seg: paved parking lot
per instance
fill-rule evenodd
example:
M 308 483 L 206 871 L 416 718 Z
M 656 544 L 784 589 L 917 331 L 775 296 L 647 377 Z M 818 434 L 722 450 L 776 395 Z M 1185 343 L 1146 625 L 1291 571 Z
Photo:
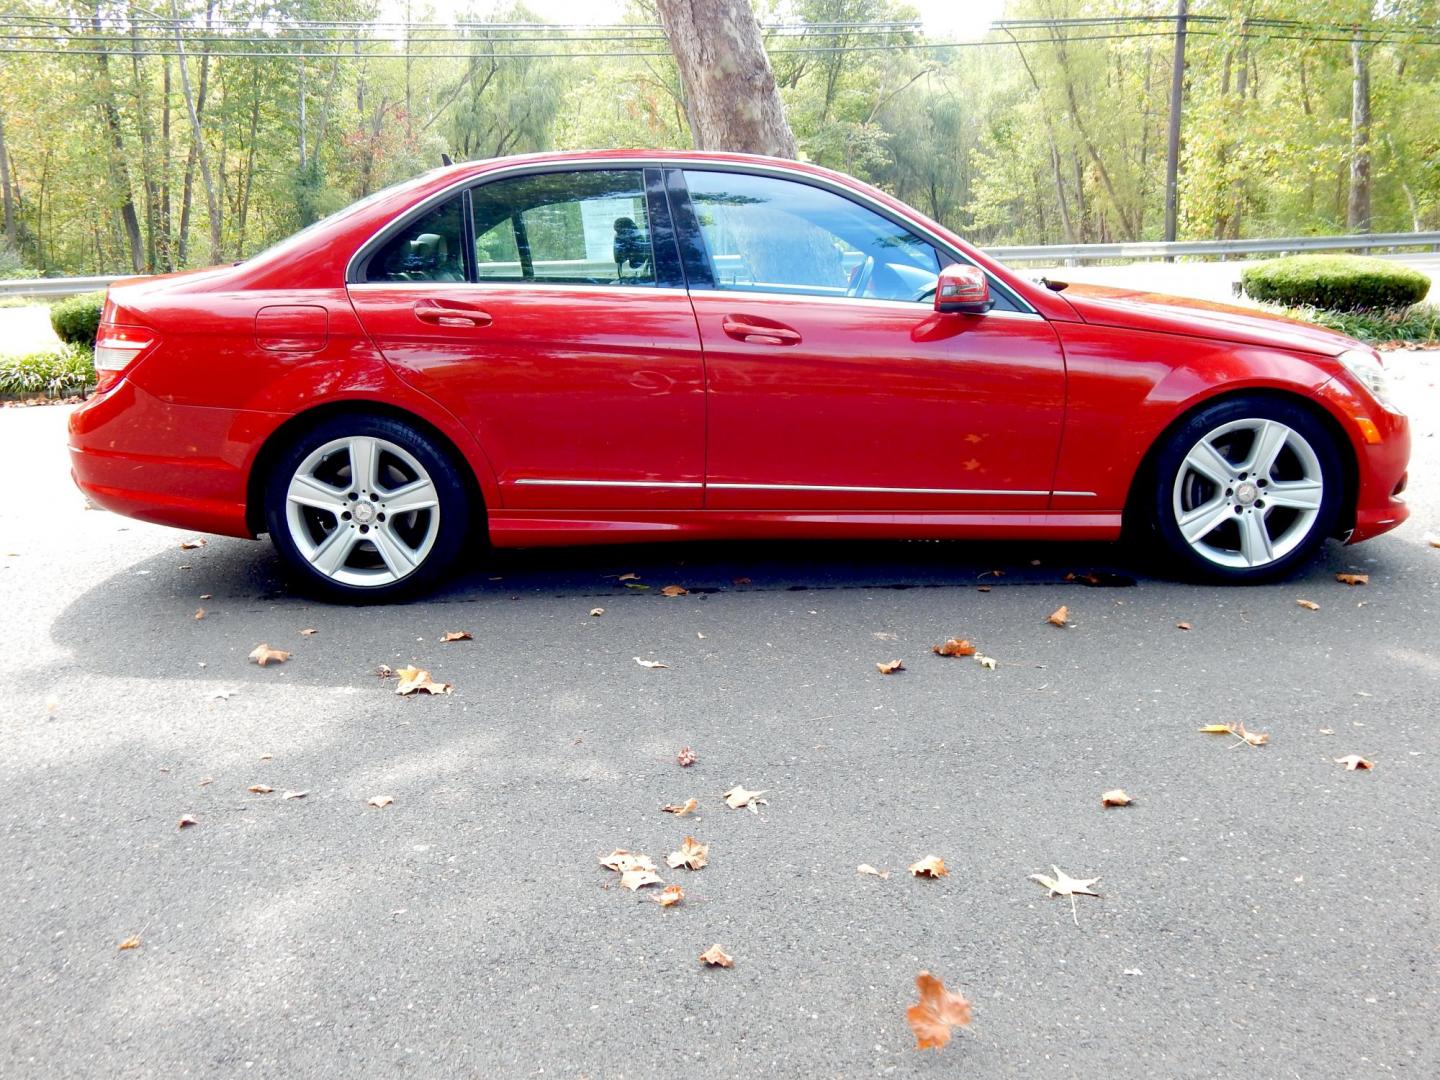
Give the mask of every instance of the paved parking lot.
M 422 602 L 368 609 L 325 607 L 283 593 L 268 545 L 223 539 L 182 551 L 184 535 L 86 509 L 66 478 L 63 407 L 0 410 L 0 459 L 12 464 L 12 495 L 0 504 L 0 712 L 6 765 L 0 791 L 0 903 L 4 909 L 0 1075 L 11 1077 L 941 1076 L 1238 1077 L 1436 1076 L 1440 650 L 1440 554 L 1422 536 L 1440 530 L 1440 354 L 1391 356 L 1417 429 L 1412 524 L 1369 545 L 1339 548 L 1293 583 L 1241 590 L 1185 585 L 1150 576 L 1110 546 L 916 544 L 720 545 L 507 553 L 474 564 L 445 591 Z M 923 967 L 974 1000 L 974 1024 L 942 1052 L 916 1053 L 903 1016 Z M 596 858 L 617 847 L 650 853 L 686 898 L 670 910 L 620 888 Z M 450 696 L 404 699 L 374 669 L 416 663 L 455 686 Z M 1054 865 L 1099 884 L 1075 909 L 1027 878 Z M 661 860 L 689 833 L 711 846 L 703 871 L 670 870 Z M 930 654 L 949 635 L 973 639 L 998 669 Z M 1236 719 L 1271 738 L 1256 750 L 1196 727 Z M 720 795 L 735 784 L 766 791 L 758 814 L 728 809 Z M 944 857 L 948 878 L 917 881 L 904 868 L 929 853 Z M 717 941 L 736 959 L 731 970 L 702 968 L 696 955 Z M 245 659 L 261 641 L 294 654 L 263 669 Z M 1099 793 L 1120 786 L 1136 800 L 1125 810 L 1101 810 Z M 693 796 L 700 813 L 680 820 L 659 811 Z M 1332 759 L 1355 753 L 1376 766 L 1349 773 Z M 1368 572 L 1369 586 L 1348 588 L 1334 574 Z M 874 665 L 896 657 L 907 669 L 887 678 Z M 699 754 L 688 770 L 674 763 L 682 745 Z M 1064 603 L 1074 628 L 1045 623 Z M 855 873 L 862 862 L 891 872 L 887 880 Z

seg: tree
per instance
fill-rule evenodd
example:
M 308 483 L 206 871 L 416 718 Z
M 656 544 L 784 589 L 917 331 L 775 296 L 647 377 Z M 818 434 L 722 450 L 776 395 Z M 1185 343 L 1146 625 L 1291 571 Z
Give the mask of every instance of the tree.
M 688 120 L 697 148 L 748 152 L 792 158 L 798 156 L 798 146 L 788 123 L 756 18 L 748 0 L 657 0 L 659 13 L 684 86 Z

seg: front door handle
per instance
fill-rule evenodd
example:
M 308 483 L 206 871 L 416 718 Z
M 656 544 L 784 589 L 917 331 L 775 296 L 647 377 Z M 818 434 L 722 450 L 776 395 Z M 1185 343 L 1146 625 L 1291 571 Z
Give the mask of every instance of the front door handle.
M 771 320 L 749 315 L 726 315 L 722 322 L 722 328 L 729 337 L 750 344 L 781 345 L 794 345 L 800 343 L 801 335 L 792 328 Z
M 492 317 L 482 310 L 456 301 L 427 299 L 415 302 L 413 310 L 416 316 L 420 321 L 436 325 L 463 328 L 477 328 L 488 326 L 492 321 Z

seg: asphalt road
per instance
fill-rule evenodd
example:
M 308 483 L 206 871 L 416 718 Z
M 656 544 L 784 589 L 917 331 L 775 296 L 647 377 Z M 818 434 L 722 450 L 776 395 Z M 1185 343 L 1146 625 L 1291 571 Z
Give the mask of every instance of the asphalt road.
M 1295 582 L 1249 589 L 1198 587 L 1149 576 L 1110 546 L 891 544 L 681 546 L 499 554 L 427 601 L 365 610 L 320 606 L 282 593 L 268 545 L 224 539 L 181 551 L 182 534 L 85 509 L 66 478 L 63 407 L 0 410 L 0 454 L 12 477 L 0 510 L 0 721 L 4 751 L 0 801 L 0 1077 L 716 1077 L 811 1076 L 1341 1077 L 1440 1074 L 1437 892 L 1440 814 L 1440 553 L 1421 538 L 1440 529 L 1440 354 L 1392 356 L 1417 431 L 1412 524 L 1359 548 L 1335 547 Z M 689 832 L 712 846 L 705 870 L 660 870 L 687 894 L 673 910 L 621 889 L 596 857 L 619 846 L 663 857 Z M 942 1051 L 916 1052 L 904 1016 L 924 967 L 974 1000 L 974 1025 Z M 402 699 L 373 669 L 415 662 L 456 687 L 452 696 Z M 1054 865 L 1099 884 L 1075 909 L 1027 878 Z M 1195 728 L 1233 719 L 1272 736 L 1257 750 Z M 949 635 L 972 638 L 999 668 L 930 654 Z M 719 795 L 736 783 L 766 791 L 759 814 L 727 809 Z M 950 877 L 917 881 L 904 867 L 929 853 L 944 857 Z M 702 968 L 696 955 L 718 941 L 736 958 L 731 970 Z M 263 670 L 245 658 L 260 641 L 295 654 Z M 1375 761 L 1373 772 L 1347 772 L 1331 759 L 1354 753 Z M 1122 786 L 1135 805 L 1102 811 L 1100 792 Z M 701 813 L 679 821 L 659 809 L 694 796 Z M 1063 580 L 1069 571 L 1106 573 L 1104 588 Z M 1335 582 L 1342 569 L 1370 573 L 1365 588 Z M 874 664 L 899 657 L 907 670 L 883 677 Z M 856 875 L 861 862 L 891 871 L 888 880 Z M 673 757 L 688 744 L 700 760 L 686 770 Z M 1073 629 L 1044 621 L 1065 603 Z M 474 641 L 440 644 L 449 630 L 470 630 Z

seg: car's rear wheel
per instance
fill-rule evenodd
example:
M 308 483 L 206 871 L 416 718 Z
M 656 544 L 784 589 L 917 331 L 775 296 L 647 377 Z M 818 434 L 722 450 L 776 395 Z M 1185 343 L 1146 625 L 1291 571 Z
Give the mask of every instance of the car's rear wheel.
M 319 422 L 294 440 L 273 466 L 265 492 L 266 521 L 271 538 L 291 578 L 302 588 L 330 599 L 364 601 L 394 599 L 430 585 L 454 562 L 468 532 L 471 511 L 465 486 L 450 455 L 426 433 L 389 417 L 346 415 Z
M 1151 492 L 1152 525 L 1175 561 L 1184 571 L 1215 580 L 1254 582 L 1278 579 L 1311 559 L 1334 529 L 1343 498 L 1344 473 L 1336 441 L 1322 422 L 1302 406 L 1282 399 L 1257 396 L 1230 399 L 1200 410 L 1171 435 L 1156 459 Z

